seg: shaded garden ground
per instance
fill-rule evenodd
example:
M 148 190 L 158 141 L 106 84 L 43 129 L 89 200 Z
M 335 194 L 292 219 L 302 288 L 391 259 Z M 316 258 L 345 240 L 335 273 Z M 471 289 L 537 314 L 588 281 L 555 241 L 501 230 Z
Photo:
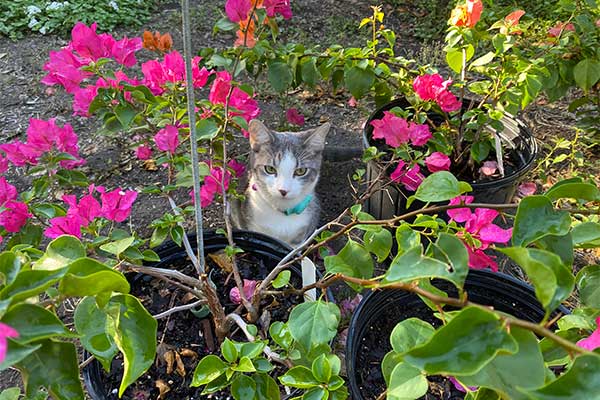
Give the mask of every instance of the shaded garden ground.
M 41 85 L 40 80 L 44 75 L 42 68 L 48 57 L 48 51 L 67 45 L 67 37 L 31 35 L 17 41 L 0 36 L 0 143 L 23 137 L 31 117 L 45 119 L 56 117 L 60 124 L 71 123 L 80 138 L 80 152 L 87 161 L 88 176 L 94 184 L 140 190 L 148 184 L 164 182 L 166 177 L 160 169 L 154 170 L 135 158 L 126 138 L 97 137 L 98 124 L 93 120 L 72 116 L 71 97 L 62 90 Z M 325 47 L 335 43 L 347 45 L 362 45 L 369 33 L 365 30 L 358 31 L 359 20 L 371 14 L 369 5 L 381 2 L 351 0 L 303 0 L 292 2 L 294 18 L 281 24 L 287 38 Z M 327 147 L 358 149 L 362 146 L 362 125 L 374 107 L 369 101 L 360 102 L 356 108 L 348 106 L 349 94 L 333 94 L 327 86 L 313 93 L 300 90 L 290 93 L 286 101 L 288 107 L 296 107 L 305 115 L 307 128 L 329 121 L 334 127 L 327 140 Z M 422 21 L 428 20 L 427 25 L 437 17 L 407 3 L 388 1 L 382 9 L 386 14 L 385 25 L 398 33 L 398 52 L 425 62 L 440 63 L 442 59 L 441 46 L 424 42 L 420 37 L 427 32 Z M 325 160 L 318 189 L 323 205 L 322 221 L 332 219 L 354 201 L 349 176 L 362 165 L 358 158 L 342 157 L 342 160 Z M 574 136 L 574 116 L 566 110 L 566 103 L 546 104 L 543 100 L 530 106 L 523 116 L 530 125 L 544 152 L 548 152 L 560 137 L 571 140 Z M 580 153 L 574 161 L 580 163 L 578 171 L 574 169 L 568 158 L 547 168 L 541 167 L 532 172 L 530 179 L 537 183 L 539 189 L 547 187 L 557 180 L 577 173 L 594 179 L 600 184 L 600 155 L 580 142 L 575 149 Z M 212 35 L 212 25 L 220 17 L 224 1 L 193 0 L 193 48 L 230 46 L 234 39 L 231 34 Z M 177 49 L 181 50 L 180 4 L 163 2 L 153 19 L 142 29 L 123 28 L 114 35 L 140 36 L 144 29 L 171 33 Z M 138 232 L 148 236 L 151 230 L 146 226 L 169 208 L 165 201 L 140 194 L 134 207 L 132 223 Z M 281 125 L 285 112 L 277 95 L 268 91 L 264 82 L 254 82 L 262 111 L 260 118 L 273 129 Z M 214 204 L 204 214 L 205 228 L 221 227 L 221 210 Z M 600 254 L 577 253 L 576 265 L 585 265 L 599 259 Z M 15 385 L 15 374 L 0 374 L 0 389 Z M 244 141 L 235 146 L 236 153 L 243 154 L 248 150 Z M 568 154 L 572 149 L 561 149 L 561 153 Z M 509 265 L 509 273 L 517 273 Z M 181 193 L 180 201 L 188 195 Z M 13 182 L 20 179 L 13 174 Z

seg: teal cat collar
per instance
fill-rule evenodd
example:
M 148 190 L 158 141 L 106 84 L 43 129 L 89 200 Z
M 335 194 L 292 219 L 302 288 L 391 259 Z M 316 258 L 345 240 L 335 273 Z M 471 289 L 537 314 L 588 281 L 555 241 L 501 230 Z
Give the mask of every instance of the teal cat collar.
M 294 214 L 301 214 L 307 207 L 312 200 L 313 196 L 309 194 L 299 203 L 295 205 L 296 206 L 284 210 L 283 213 L 288 216 Z

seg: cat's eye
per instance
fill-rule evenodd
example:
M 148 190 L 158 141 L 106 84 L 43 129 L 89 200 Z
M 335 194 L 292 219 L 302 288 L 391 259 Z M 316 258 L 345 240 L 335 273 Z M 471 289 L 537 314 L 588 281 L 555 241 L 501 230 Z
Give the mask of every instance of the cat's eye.
M 307 168 L 296 168 L 294 172 L 294 176 L 298 176 L 299 177 L 303 176 L 307 174 L 308 170 Z
M 277 174 L 277 170 L 273 166 L 267 165 L 264 166 L 264 170 L 267 174 L 271 175 L 275 175 Z

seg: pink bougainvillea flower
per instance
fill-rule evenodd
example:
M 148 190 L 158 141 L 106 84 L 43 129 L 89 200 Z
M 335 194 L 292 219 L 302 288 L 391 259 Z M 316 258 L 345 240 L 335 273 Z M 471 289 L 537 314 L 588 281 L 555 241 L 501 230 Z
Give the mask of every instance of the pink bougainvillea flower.
M 354 108 L 358 105 L 358 103 L 356 99 L 352 96 L 348 101 L 347 103 L 349 107 Z
M 597 327 L 596 328 L 589 337 L 582 339 L 576 343 L 581 347 L 590 351 L 594 351 L 595 349 L 600 348 L 600 317 L 596 317 L 596 323 Z
M 8 159 L 6 159 L 1 153 L 0 156 L 0 174 L 4 173 L 8 168 Z
M 211 168 L 211 174 L 205 177 L 204 182 L 200 190 L 201 204 L 202 207 L 206 207 L 212 203 L 216 194 L 221 192 L 221 183 L 223 179 L 223 171 L 220 167 L 218 168 Z M 229 184 L 230 174 L 227 170 L 224 179 L 224 184 L 226 190 Z
M 97 217 L 101 217 L 102 213 L 101 206 L 97 199 L 93 195 L 95 188 L 94 184 L 88 187 L 89 193 L 83 196 L 78 204 L 75 195 L 64 195 L 62 199 L 69 207 L 67 212 L 67 216 L 76 216 L 82 219 L 81 224 L 86 227 Z
M 460 27 L 466 27 L 473 28 L 480 19 L 483 8 L 482 0 L 466 0 L 466 2 L 457 6 L 452 12 L 449 22 L 452 25 Z
M 419 124 L 412 122 L 409 125 L 409 136 L 411 143 L 415 146 L 423 146 L 432 138 L 432 134 L 430 130 L 428 125 L 424 124 Z
M 369 123 L 373 126 L 373 132 L 372 137 L 376 139 L 384 139 L 387 145 L 395 148 L 409 141 L 409 129 L 408 122 L 404 119 L 397 116 L 388 111 L 384 111 L 384 117 L 379 120 L 374 120 Z
M 213 104 L 224 104 L 230 89 L 231 83 L 231 75 L 226 71 L 220 71 L 215 74 L 217 75 L 211 87 L 209 94 L 209 101 Z
M 256 118 L 260 114 L 260 110 L 258 106 L 258 102 L 255 100 L 248 94 L 239 88 L 235 87 L 232 92 L 230 100 L 230 108 L 232 109 L 229 114 L 230 117 L 238 115 L 245 119 L 248 122 Z
M 15 329 L 5 324 L 0 322 L 0 365 L 5 359 L 8 345 L 7 338 L 16 338 L 20 335 Z
M 352 298 L 348 298 L 343 300 L 340 305 L 340 309 L 342 317 L 344 317 L 349 318 L 352 314 L 356 307 L 359 305 L 363 298 L 363 296 L 359 294 L 358 294 Z
M 71 32 L 72 41 L 71 41 L 70 45 L 87 64 L 100 58 L 110 57 L 112 46 L 115 42 L 114 38 L 108 34 L 102 34 L 100 35 L 96 33 L 97 24 L 93 23 L 90 27 L 79 21 L 73 28 Z
M 78 91 L 80 83 L 85 79 L 93 74 L 89 72 L 83 71 L 79 68 L 84 65 L 72 52 L 72 50 L 67 48 L 57 51 L 50 51 L 49 56 L 49 61 L 44 65 L 43 69 L 49 73 L 40 81 L 43 83 L 50 86 L 57 84 L 63 86 L 68 93 L 74 93 Z
M 263 5 L 266 10 L 268 17 L 273 17 L 277 14 L 281 15 L 285 19 L 291 19 L 293 15 L 291 9 L 290 0 L 264 0 Z
M 82 88 L 75 92 L 74 96 L 73 105 L 73 115 L 76 115 L 84 117 L 90 117 L 89 110 L 90 105 L 96 96 L 98 91 L 98 86 L 94 85 L 88 85 L 86 88 Z
M 225 4 L 225 11 L 228 17 L 232 22 L 236 22 L 245 21 L 247 18 L 252 6 L 250 0 L 227 0 Z
M 498 167 L 498 163 L 495 161 L 485 161 L 480 169 L 480 171 L 483 175 L 488 176 L 490 176 L 497 172 Z
M 49 238 L 53 239 L 63 235 L 71 235 L 81 239 L 81 228 L 83 225 L 83 219 L 77 214 L 64 216 L 56 217 L 49 220 L 51 226 L 44 231 L 44 235 Z
M 257 285 L 257 281 L 251 280 L 243 279 L 243 290 L 245 298 L 249 300 L 253 295 Z M 235 287 L 230 290 L 230 299 L 233 303 L 237 304 L 241 304 L 242 301 L 239 289 Z
M 548 32 L 548 36 L 553 37 L 558 37 L 565 31 L 570 31 L 574 32 L 575 31 L 575 27 L 572 23 L 568 23 L 566 24 L 562 22 L 558 21 L 555 25 L 554 27 L 550 28 Z
M 407 165 L 404 161 L 400 160 L 395 170 L 389 175 L 393 182 L 398 182 L 404 185 L 405 188 L 411 191 L 416 191 L 419 186 L 422 182 L 425 177 L 420 173 L 420 169 L 419 165 L 415 165 L 411 168 L 407 170 Z
M 448 377 L 448 378 L 450 382 L 452 382 L 455 388 L 459 391 L 466 393 L 467 391 L 467 387 L 461 384 L 455 377 L 451 376 Z M 471 391 L 475 391 L 479 388 L 477 387 L 468 387 L 468 390 Z
M 101 215 L 105 218 L 117 222 L 121 222 L 128 218 L 131 212 L 132 205 L 137 197 L 138 192 L 131 190 L 124 191 L 119 188 L 107 193 L 103 187 L 98 187 L 97 189 L 101 194 Z
M 3 204 L 4 211 L 0 212 L 0 226 L 2 226 L 9 232 L 18 232 L 26 223 L 28 218 L 32 217 L 32 213 L 29 213 L 27 204 L 20 202 L 10 200 Z
M 518 194 L 523 197 L 528 196 L 535 194 L 536 190 L 537 190 L 537 186 L 535 182 L 525 182 L 521 184 L 520 184 L 518 188 Z
M 234 159 L 233 159 L 228 162 L 228 167 L 232 170 L 233 170 L 235 177 L 239 177 L 244 174 L 245 170 L 246 170 L 246 166 L 243 164 Z
M 451 112 L 460 109 L 461 105 L 459 100 L 448 89 L 452 82 L 451 80 L 444 81 L 442 77 L 438 74 L 425 74 L 415 78 L 413 84 L 413 88 L 420 98 L 427 101 L 432 100 L 436 102 L 444 112 Z
M 470 208 L 457 208 L 448 210 L 447 211 L 448 216 L 453 220 L 460 223 L 465 222 L 471 217 L 472 213 Z M 469 204 L 475 200 L 473 196 L 462 195 L 454 198 L 450 200 L 449 205 Z
M 451 163 L 450 158 L 446 155 L 440 152 L 434 152 L 425 159 L 425 164 L 428 170 L 433 173 L 440 171 L 448 171 L 450 167 Z
M 143 63 L 141 67 L 144 78 L 143 84 L 149 87 L 153 94 L 158 95 L 163 93 L 166 82 L 179 83 L 185 83 L 185 62 L 181 54 L 177 51 L 173 51 L 164 55 L 163 61 L 151 60 Z M 192 60 L 192 76 L 194 87 L 204 87 L 210 74 L 204 67 L 201 70 L 199 67 L 200 57 L 194 57 Z
M 154 140 L 156 145 L 159 150 L 169 152 L 170 154 L 174 154 L 179 144 L 179 139 L 178 135 L 179 131 L 177 127 L 172 125 L 168 125 L 162 129 L 154 136 Z
M 300 114 L 298 110 L 295 108 L 291 108 L 286 111 L 286 118 L 289 123 L 295 125 L 299 126 L 303 126 L 305 124 L 305 120 L 304 115 Z
M 8 182 L 4 176 L 0 176 L 0 207 L 2 207 L 5 203 L 9 201 L 16 200 L 18 193 L 16 187 L 12 185 Z
M 139 146 L 135 149 L 135 154 L 138 159 L 143 160 L 147 160 L 151 158 L 152 154 L 152 150 L 149 146 L 144 144 Z
M 111 55 L 118 63 L 128 67 L 134 66 L 137 62 L 135 55 L 136 52 L 141 49 L 143 44 L 142 39 L 138 37 L 131 39 L 125 37 L 122 39 L 117 41 L 112 45 L 111 50 Z
M 4 151 L 8 160 L 15 166 L 23 166 L 29 163 L 33 165 L 37 164 L 37 152 L 34 151 L 32 152 L 28 145 L 17 140 L 10 143 L 0 145 L 0 150 Z

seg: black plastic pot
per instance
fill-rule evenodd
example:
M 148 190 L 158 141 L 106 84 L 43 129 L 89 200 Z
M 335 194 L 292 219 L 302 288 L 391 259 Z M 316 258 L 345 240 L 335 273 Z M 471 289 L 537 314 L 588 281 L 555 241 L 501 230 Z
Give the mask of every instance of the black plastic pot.
M 531 131 L 520 119 L 507 115 L 501 120 L 504 124 L 506 130 L 500 135 L 503 143 L 503 148 L 508 150 L 506 154 L 515 164 L 515 169 L 499 179 L 483 182 L 473 181 L 469 182 L 474 190 L 470 194 L 475 197 L 475 202 L 500 204 L 510 202 L 522 177 L 532 168 L 538 153 L 538 147 Z M 373 196 L 364 203 L 364 210 L 378 219 L 386 219 L 422 208 L 423 203 L 416 201 L 406 210 L 406 199 L 414 193 L 408 191 L 400 185 L 392 183 L 381 190 L 377 190 Z M 373 128 L 369 122 L 383 118 L 384 112 L 396 107 L 406 107 L 410 104 L 402 97 L 384 105 L 370 115 L 363 129 L 363 144 L 366 148 L 373 145 L 372 136 Z M 379 175 L 382 167 L 376 161 L 372 161 L 367 164 L 366 180 L 370 182 L 376 179 Z M 375 189 L 382 188 L 382 184 L 377 184 Z M 469 105 L 469 101 L 465 100 L 465 106 Z
M 384 355 L 392 349 L 388 340 L 393 328 L 398 322 L 411 317 L 417 317 L 439 327 L 441 323 L 427 306 L 417 295 L 399 290 L 381 290 L 368 294 L 355 311 L 351 320 L 347 338 L 346 355 L 346 364 L 350 393 L 353 400 L 368 399 L 362 395 L 363 388 L 376 382 L 385 387 L 383 375 L 369 377 L 359 376 L 356 369 L 365 365 L 380 365 Z M 532 287 L 519 280 L 507 275 L 486 270 L 470 270 L 465 285 L 470 301 L 489 306 L 518 318 L 538 323 L 544 316 L 544 309 L 536 298 Z M 452 296 L 456 294 L 456 289 L 446 281 L 436 281 L 435 285 Z M 377 336 L 376 343 L 368 348 L 364 344 L 365 338 L 371 338 Z M 561 306 L 559 311 L 565 314 L 570 312 Z M 370 347 L 376 347 L 376 352 Z
M 267 266 L 273 267 L 292 250 L 288 245 L 274 238 L 260 233 L 243 231 L 235 231 L 234 238 L 236 245 L 245 251 L 261 258 Z M 99 362 L 95 360 L 83 369 L 83 378 L 90 398 L 94 400 L 104 400 L 117 399 L 116 394 L 110 393 L 111 389 L 106 387 L 103 376 L 104 372 Z M 168 242 L 155 249 L 162 261 L 150 265 L 161 268 L 168 268 L 175 261 L 188 258 L 184 248 L 172 242 Z M 205 231 L 204 236 L 204 242 L 205 254 L 216 252 L 223 249 L 228 245 L 227 240 L 223 235 L 217 234 L 213 231 Z M 299 265 L 291 265 L 290 270 L 298 276 L 302 276 Z M 187 235 L 194 250 L 196 249 L 196 235 Z M 143 274 L 138 274 L 129 279 L 134 282 L 142 278 Z M 90 355 L 85 353 L 86 358 Z

